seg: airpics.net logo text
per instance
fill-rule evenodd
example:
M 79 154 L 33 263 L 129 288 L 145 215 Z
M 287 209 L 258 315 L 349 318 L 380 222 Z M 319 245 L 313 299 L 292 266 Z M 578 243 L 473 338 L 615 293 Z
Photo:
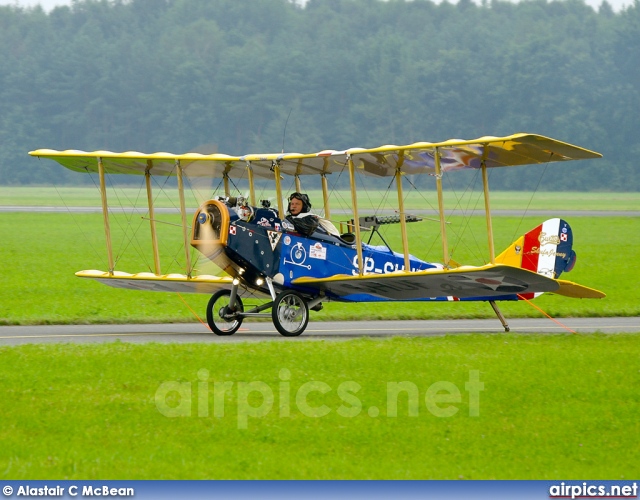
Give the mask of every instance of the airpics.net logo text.
M 224 418 L 227 407 L 232 404 L 236 406 L 237 425 L 238 429 L 248 429 L 249 419 L 263 418 L 277 410 L 279 418 L 289 418 L 294 411 L 311 418 L 325 417 L 333 412 L 344 418 L 358 417 L 364 410 L 370 418 L 380 417 L 382 412 L 378 406 L 371 405 L 365 409 L 359 396 L 362 386 L 354 380 L 345 381 L 334 387 L 322 381 L 315 380 L 304 382 L 292 380 L 290 369 L 284 368 L 279 371 L 279 380 L 274 387 L 262 381 L 211 381 L 208 369 L 200 369 L 197 373 L 197 382 L 166 381 L 161 383 L 155 393 L 155 404 L 159 412 L 166 417 L 189 417 L 196 416 Z M 461 404 L 468 404 L 468 415 L 473 418 L 480 415 L 480 392 L 484 390 L 484 383 L 480 381 L 480 370 L 470 370 L 468 380 L 464 382 L 462 391 L 455 383 L 448 381 L 438 381 L 429 385 L 421 392 L 419 384 L 409 381 L 386 381 L 386 399 L 383 403 L 386 418 L 398 417 L 400 408 L 401 413 L 410 417 L 419 417 L 422 403 L 428 414 L 441 418 L 451 417 L 459 413 Z M 325 403 L 336 400 L 335 395 L 340 402 L 333 408 Z

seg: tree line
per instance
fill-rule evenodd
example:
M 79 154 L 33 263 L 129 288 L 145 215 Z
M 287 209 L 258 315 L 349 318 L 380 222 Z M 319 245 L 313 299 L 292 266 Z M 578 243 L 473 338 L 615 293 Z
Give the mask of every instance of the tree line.
M 640 0 L 617 14 L 605 0 L 596 11 L 581 0 L 524 0 L 516 4 L 499 0 L 484 0 L 481 6 L 467 0 L 436 4 L 428 0 L 310 0 L 303 5 L 287 0 L 77 0 L 69 7 L 58 7 L 46 14 L 42 9 L 0 6 L 0 185 L 80 182 L 82 177 L 26 156 L 28 151 L 37 148 L 156 152 L 217 151 L 234 155 L 282 150 L 301 152 L 441 140 L 529 132 L 549 136 L 601 152 L 604 159 L 550 165 L 540 182 L 539 189 L 633 191 L 640 189 L 635 153 L 640 153 Z M 538 178 L 541 167 L 512 169 L 491 179 L 494 189 L 524 189 Z

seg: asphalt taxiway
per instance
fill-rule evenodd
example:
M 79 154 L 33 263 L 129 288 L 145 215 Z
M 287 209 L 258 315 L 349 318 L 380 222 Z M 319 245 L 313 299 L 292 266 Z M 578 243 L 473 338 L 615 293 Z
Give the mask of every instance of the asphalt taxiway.
M 368 321 L 338 322 L 310 322 L 305 332 L 300 337 L 282 337 L 269 322 L 245 322 L 236 334 L 229 336 L 215 336 L 206 325 L 200 323 L 174 324 L 79 325 L 9 326 L 0 326 L 0 345 L 16 345 L 34 343 L 100 343 L 117 341 L 135 343 L 157 342 L 162 343 L 212 343 L 276 341 L 342 340 L 367 337 L 378 338 L 397 336 L 434 336 L 471 333 L 488 334 L 505 334 L 504 330 L 497 319 L 475 320 Z M 563 318 L 553 321 L 549 319 L 509 319 L 510 333 L 521 334 L 537 333 L 542 334 L 586 334 L 598 332 L 609 334 L 624 332 L 640 333 L 640 317 L 612 317 L 607 318 Z

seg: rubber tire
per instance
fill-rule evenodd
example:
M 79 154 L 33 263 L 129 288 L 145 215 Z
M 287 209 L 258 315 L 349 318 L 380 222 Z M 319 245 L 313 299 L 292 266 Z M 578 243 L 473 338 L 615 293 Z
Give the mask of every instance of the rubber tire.
M 304 332 L 308 324 L 309 318 L 309 309 L 306 301 L 301 294 L 294 291 L 285 291 L 279 293 L 274 302 L 272 308 L 272 319 L 274 325 L 281 335 L 288 337 L 298 336 Z M 286 309 L 290 306 L 298 307 L 299 314 L 303 315 L 301 323 L 293 329 L 287 328 L 283 323 L 286 319 L 283 314 L 292 313 Z
M 208 303 L 206 311 L 208 325 L 215 334 L 219 336 L 226 336 L 233 335 L 240 327 L 243 321 L 244 317 L 239 317 L 232 322 L 230 322 L 231 326 L 228 328 L 221 328 L 216 325 L 214 319 L 214 310 L 217 318 L 222 319 L 219 313 L 223 307 L 228 308 L 228 299 L 224 305 L 219 304 L 217 308 L 215 303 L 224 297 L 230 297 L 231 293 L 229 290 L 220 290 L 213 294 Z M 244 311 L 242 302 L 239 296 L 236 296 L 236 302 L 240 311 Z

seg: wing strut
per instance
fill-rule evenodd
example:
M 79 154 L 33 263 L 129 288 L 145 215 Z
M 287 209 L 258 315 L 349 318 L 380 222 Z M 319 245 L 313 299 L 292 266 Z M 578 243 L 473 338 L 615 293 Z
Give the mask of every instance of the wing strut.
M 441 235 L 443 251 L 443 262 L 445 268 L 449 268 L 449 263 L 450 261 L 448 249 L 448 244 L 446 232 L 446 223 L 445 219 L 443 198 L 442 179 L 442 173 L 439 148 L 437 146 L 434 153 L 436 176 L 436 182 L 438 201 L 438 207 L 441 230 Z
M 145 170 L 145 177 L 149 215 L 151 234 L 151 238 L 154 262 L 155 275 L 161 275 L 160 261 L 159 254 L 157 237 L 153 201 L 150 170 L 153 168 L 153 164 L 152 160 L 147 160 L 147 167 Z
M 250 204 L 253 206 L 257 206 L 255 193 L 254 178 L 254 174 L 253 169 L 251 165 L 251 162 L 247 161 L 246 165 L 248 177 L 249 186 L 250 200 Z
M 491 264 L 495 264 L 495 252 L 492 225 L 489 191 L 487 169 L 485 160 L 483 158 L 482 163 L 482 176 L 484 193 L 485 211 L 488 238 L 490 261 Z
M 298 192 L 302 192 L 302 189 L 300 179 L 300 173 L 302 169 L 302 159 L 299 159 L 297 163 L 296 171 L 294 176 L 295 180 L 296 191 Z
M 355 167 L 352 156 L 348 154 L 348 161 L 350 182 L 350 186 L 352 202 L 353 217 L 356 242 L 356 246 L 358 261 L 358 274 L 362 277 L 364 268 L 363 264 L 362 245 L 360 230 L 359 219 L 357 205 L 356 185 L 355 172 Z
M 397 188 L 399 212 L 400 214 L 400 223 L 404 261 L 404 271 L 410 271 L 410 264 L 407 232 L 402 185 L 402 175 L 401 170 L 404 160 L 404 151 L 400 150 L 398 157 L 397 165 L 395 177 Z
M 98 157 L 98 168 L 100 187 L 103 218 L 105 233 L 105 238 L 107 250 L 109 275 L 113 276 L 115 266 L 113 257 L 110 228 L 109 221 L 108 208 L 104 167 L 102 157 Z
M 229 179 L 228 173 L 225 167 L 225 171 L 223 174 L 223 182 L 224 186 L 225 196 L 228 197 L 230 196 L 230 192 Z
M 182 229 L 183 235 L 183 242 L 185 251 L 186 265 L 186 274 L 189 279 L 191 278 L 191 258 L 187 224 L 183 177 L 183 171 L 180 160 L 175 160 L 175 164 L 177 176 L 178 187 Z
M 276 189 L 279 217 L 283 220 L 285 217 L 285 212 L 283 204 L 282 191 L 280 171 L 280 167 L 278 161 L 272 161 L 272 169 L 274 173 Z
M 322 190 L 323 194 L 323 198 L 324 218 L 329 219 L 331 218 L 330 211 L 329 198 L 328 181 L 324 172 L 321 176 Z

